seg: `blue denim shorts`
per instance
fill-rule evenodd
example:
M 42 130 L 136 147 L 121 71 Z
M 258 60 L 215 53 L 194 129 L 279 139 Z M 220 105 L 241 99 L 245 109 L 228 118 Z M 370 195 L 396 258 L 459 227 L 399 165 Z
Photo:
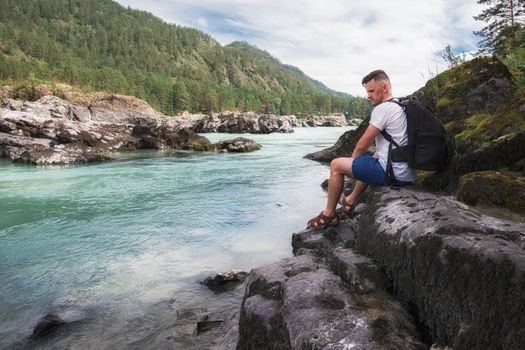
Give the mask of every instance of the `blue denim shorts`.
M 385 180 L 386 174 L 380 163 L 378 158 L 375 158 L 369 155 L 363 155 L 353 160 L 352 165 L 352 173 L 355 178 L 359 180 L 368 184 L 375 185 L 385 185 Z

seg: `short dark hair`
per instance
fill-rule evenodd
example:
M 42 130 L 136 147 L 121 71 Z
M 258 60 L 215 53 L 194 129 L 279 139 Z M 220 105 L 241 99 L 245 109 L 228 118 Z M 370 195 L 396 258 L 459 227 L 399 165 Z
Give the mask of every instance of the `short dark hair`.
M 387 74 L 382 70 L 374 70 L 365 76 L 362 80 L 362 84 L 363 86 L 372 80 L 385 80 L 389 82 L 390 80 Z

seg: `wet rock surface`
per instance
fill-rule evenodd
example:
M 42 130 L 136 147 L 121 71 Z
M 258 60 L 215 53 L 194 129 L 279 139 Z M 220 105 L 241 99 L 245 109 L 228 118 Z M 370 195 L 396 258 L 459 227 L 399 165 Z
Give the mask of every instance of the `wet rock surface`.
M 238 334 L 238 326 L 239 318 L 238 313 L 210 312 L 205 308 L 200 308 L 181 308 L 176 311 L 176 319 L 170 327 L 170 333 L 167 338 L 169 348 L 174 348 L 220 350 L 234 350 L 236 345 Z

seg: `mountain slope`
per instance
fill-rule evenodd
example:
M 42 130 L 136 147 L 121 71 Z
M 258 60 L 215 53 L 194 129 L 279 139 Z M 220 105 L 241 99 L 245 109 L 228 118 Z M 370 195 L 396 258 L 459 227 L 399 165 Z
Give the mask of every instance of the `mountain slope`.
M 199 111 L 213 111 L 227 109 L 253 110 L 280 113 L 344 112 L 350 109 L 349 96 L 332 91 L 295 68 L 283 65 L 271 55 L 244 42 L 236 42 L 223 47 L 210 36 L 197 30 L 168 24 L 146 12 L 125 8 L 112 0 L 0 0 L 0 81 L 18 81 L 29 78 L 64 82 L 89 89 L 128 94 L 144 99 L 165 113 L 172 113 L 184 110 Z

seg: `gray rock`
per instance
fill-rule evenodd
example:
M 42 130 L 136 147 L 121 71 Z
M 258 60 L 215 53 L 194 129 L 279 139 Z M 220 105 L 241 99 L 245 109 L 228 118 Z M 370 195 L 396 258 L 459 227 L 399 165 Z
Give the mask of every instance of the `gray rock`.
M 334 114 L 336 115 L 320 116 L 314 116 L 307 118 L 307 122 L 309 126 L 320 127 L 340 127 L 347 126 L 348 124 L 344 115 L 342 114 Z
M 442 171 L 437 172 L 433 175 L 425 179 L 422 184 L 426 189 L 435 190 L 445 190 L 453 194 L 457 189 L 461 176 L 475 171 L 496 170 L 514 165 L 524 158 L 525 150 L 525 130 L 510 137 L 504 137 L 497 141 L 484 147 L 475 150 L 475 151 L 455 156 L 447 167 Z
M 179 124 L 192 130 L 198 133 L 214 133 L 218 132 L 229 133 L 241 133 L 264 134 L 276 132 L 279 133 L 289 133 L 294 132 L 293 127 L 299 126 L 296 116 L 284 116 L 268 115 L 264 114 L 260 115 L 253 112 L 235 112 L 225 111 L 220 113 L 216 113 L 211 115 L 196 115 L 184 114 L 171 119 L 177 120 Z
M 207 286 L 207 287 L 216 292 L 222 292 L 230 290 L 236 287 L 244 281 L 249 273 L 242 271 L 232 270 L 232 271 L 220 273 L 213 276 L 207 278 L 200 283 Z
M 359 250 L 365 252 L 384 271 L 395 287 L 396 292 L 406 305 L 410 306 L 435 343 L 447 345 L 457 349 L 470 349 L 493 348 L 520 349 L 525 348 L 525 303 L 523 297 L 523 289 L 525 285 L 525 225 L 484 216 L 455 200 L 407 189 L 378 188 L 373 192 L 366 212 L 360 216 L 357 244 Z
M 99 114 L 95 115 L 94 110 L 81 106 L 77 106 L 53 96 L 46 96 L 35 102 L 8 100 L 0 110 L 0 155 L 16 162 L 23 162 L 40 165 L 81 163 L 108 160 L 111 152 L 133 150 L 143 148 L 163 149 L 168 148 L 198 151 L 207 151 L 216 149 L 207 139 L 187 129 L 180 129 L 176 123 L 159 117 L 142 101 L 131 98 L 119 97 L 109 102 L 99 103 L 96 108 Z M 110 111 L 105 120 L 103 116 L 102 110 Z
M 170 348 L 222 350 L 231 350 L 235 349 L 238 337 L 238 313 L 230 315 L 220 312 L 209 313 L 207 309 L 203 308 L 182 308 L 177 310 L 177 318 L 170 326 L 170 331 L 167 340 Z
M 363 134 L 368 126 L 369 118 L 363 120 L 357 129 L 348 131 L 343 134 L 336 142 L 334 145 L 326 149 L 317 152 L 311 153 L 306 155 L 305 158 L 322 162 L 329 162 L 334 159 L 340 157 L 350 157 L 359 139 Z
M 241 137 L 239 137 L 234 139 L 221 141 L 215 144 L 215 146 L 219 151 L 222 150 L 233 153 L 241 153 L 250 152 L 258 150 L 262 148 L 262 146 L 253 140 Z
M 334 274 L 338 275 L 342 279 L 349 284 L 353 291 L 360 293 L 369 293 L 378 289 L 387 290 L 391 290 L 391 284 L 382 271 L 373 263 L 371 259 L 357 253 L 351 249 L 346 249 L 338 248 L 334 250 L 333 255 L 330 260 L 330 267 Z
M 418 340 L 415 328 L 410 318 L 394 300 L 380 292 L 370 293 L 366 295 L 351 292 L 341 279 L 330 272 L 325 264 L 308 254 L 303 254 L 268 266 L 251 270 L 241 311 L 238 349 L 343 349 L 352 347 L 366 349 L 420 349 L 423 344 Z

